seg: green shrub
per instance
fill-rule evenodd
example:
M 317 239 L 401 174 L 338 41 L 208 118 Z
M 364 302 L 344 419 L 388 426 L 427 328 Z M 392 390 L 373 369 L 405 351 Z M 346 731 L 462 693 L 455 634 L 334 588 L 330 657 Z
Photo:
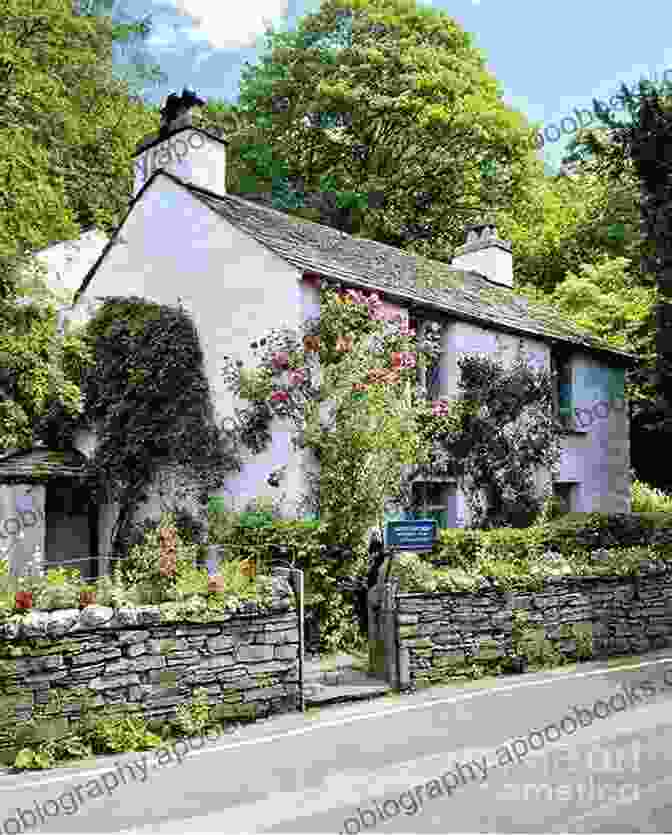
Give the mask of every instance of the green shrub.
M 79 568 L 67 568 L 60 566 L 53 568 L 48 568 L 46 574 L 46 580 L 49 585 L 62 585 L 73 582 L 78 582 L 81 576 Z
M 636 479 L 632 483 L 631 492 L 632 510 L 634 513 L 643 512 L 672 512 L 672 496 L 656 488 L 650 486 Z
M 187 736 L 193 736 L 204 733 L 206 729 L 212 725 L 211 712 L 207 689 L 197 687 L 189 704 L 178 705 L 176 709 L 176 715 L 171 724 L 177 732 Z
M 85 728 L 83 735 L 85 742 L 90 745 L 93 752 L 99 754 L 146 750 L 153 748 L 161 744 L 162 740 L 160 736 L 148 730 L 146 722 L 142 717 L 136 716 L 107 714 L 95 719 Z

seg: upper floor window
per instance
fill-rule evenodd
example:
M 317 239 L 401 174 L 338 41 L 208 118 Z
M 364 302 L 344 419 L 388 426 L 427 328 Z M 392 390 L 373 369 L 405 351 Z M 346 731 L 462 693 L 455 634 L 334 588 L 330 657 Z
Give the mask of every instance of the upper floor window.
M 433 357 L 428 363 L 422 376 L 418 366 L 418 382 L 424 390 L 428 399 L 433 400 L 439 399 L 440 395 L 440 368 L 441 360 L 440 355 Z M 409 320 L 409 327 L 415 330 L 420 342 L 422 337 L 423 321 L 411 317 Z M 425 326 L 425 336 L 429 333 L 435 344 L 439 336 L 438 331 L 433 332 Z
M 553 375 L 554 395 L 554 411 L 557 418 L 567 426 L 572 424 L 572 369 L 570 355 L 565 351 L 555 348 L 551 353 L 551 368 Z

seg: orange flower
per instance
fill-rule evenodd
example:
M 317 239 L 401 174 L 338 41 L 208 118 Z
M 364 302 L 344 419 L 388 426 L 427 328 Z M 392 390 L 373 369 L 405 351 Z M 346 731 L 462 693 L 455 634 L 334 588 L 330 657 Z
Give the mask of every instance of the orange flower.
M 351 351 L 353 347 L 353 337 L 351 336 L 344 337 L 340 335 L 337 339 L 335 347 L 337 351 Z
M 304 349 L 308 352 L 319 352 L 320 342 L 320 337 L 307 335 L 303 339 Z
M 208 578 L 208 593 L 223 593 L 225 590 L 225 579 L 220 575 L 215 575 Z
M 243 575 L 251 579 L 256 576 L 256 565 L 254 561 L 250 559 L 240 561 L 240 570 Z

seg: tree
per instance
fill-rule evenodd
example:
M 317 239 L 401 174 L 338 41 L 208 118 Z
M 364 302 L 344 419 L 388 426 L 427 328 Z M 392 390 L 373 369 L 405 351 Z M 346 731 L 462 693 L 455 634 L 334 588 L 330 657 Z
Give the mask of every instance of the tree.
M 126 83 L 114 79 L 112 71 L 112 40 L 110 23 L 94 17 L 75 15 L 68 0 L 46 0 L 38 6 L 28 0 L 7 0 L 0 23 L 3 56 L 0 71 L 0 257 L 15 259 L 55 241 L 75 237 L 81 227 L 95 225 L 109 231 L 126 208 L 131 187 L 131 174 L 128 160 L 138 140 L 148 131 L 158 117 L 143 104 L 131 100 Z M 6 279 L 9 265 L 2 271 Z
M 613 180 L 625 177 L 634 179 L 639 187 L 639 206 L 641 221 L 641 274 L 652 276 L 655 281 L 656 300 L 651 323 L 655 329 L 655 364 L 649 368 L 649 376 L 655 395 L 640 428 L 653 434 L 652 444 L 669 443 L 669 435 L 672 430 L 672 286 L 672 181 L 672 100 L 668 83 L 660 93 L 647 81 L 639 83 L 639 94 L 636 101 L 623 84 L 622 97 L 627 103 L 629 123 L 620 124 L 595 102 L 598 118 L 608 130 L 604 132 L 586 131 L 575 144 L 574 158 L 591 162 L 600 175 Z
M 147 83 L 156 84 L 166 81 L 167 77 L 149 55 L 145 44 L 152 31 L 152 15 L 146 15 L 142 18 L 134 18 L 115 0 L 75 0 L 74 9 L 77 14 L 107 21 L 111 27 L 111 36 L 114 43 L 115 61 L 114 72 L 116 77 L 124 80 L 137 92 L 141 92 Z
M 74 333 L 62 339 L 57 335 L 57 306 L 61 301 L 46 290 L 32 253 L 55 241 L 77 237 L 82 226 L 94 224 L 109 230 L 127 206 L 131 187 L 130 154 L 138 140 L 158 118 L 141 103 L 131 101 L 125 84 L 112 78 L 112 31 L 109 24 L 92 17 L 77 15 L 67 0 L 45 0 L 38 5 L 28 0 L 7 0 L 0 21 L 0 315 L 0 375 L 2 379 L 0 430 L 0 447 L 28 447 L 38 438 L 55 445 L 63 444 L 81 408 L 78 384 L 85 353 L 80 340 Z
M 464 225 L 500 202 L 507 205 L 539 167 L 533 153 L 533 135 L 522 116 L 504 106 L 496 83 L 467 34 L 445 13 L 422 8 L 406 0 L 325 0 L 319 12 L 302 18 L 295 32 L 269 33 L 269 53 L 258 66 L 245 69 L 242 75 L 239 100 L 241 144 L 247 147 L 249 178 L 256 178 L 256 188 L 243 187 L 242 192 L 261 191 L 264 185 L 280 199 L 283 188 L 291 211 L 375 240 L 445 258 L 453 245 L 461 244 Z M 497 163 L 488 174 L 485 164 Z

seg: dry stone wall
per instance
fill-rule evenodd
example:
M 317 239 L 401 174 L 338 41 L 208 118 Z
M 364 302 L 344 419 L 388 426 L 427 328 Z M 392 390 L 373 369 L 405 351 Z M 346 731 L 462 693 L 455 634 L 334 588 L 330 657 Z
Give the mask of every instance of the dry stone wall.
M 521 653 L 521 633 L 526 640 L 524 651 L 531 665 L 547 659 L 557 664 L 563 656 L 571 660 L 644 652 L 669 646 L 672 633 L 672 567 L 659 564 L 642 570 L 639 575 L 630 577 L 565 577 L 549 578 L 540 592 L 508 593 L 494 590 L 469 593 L 398 594 L 393 604 L 396 615 L 396 645 L 398 649 L 398 687 L 413 690 L 456 679 L 472 677 L 475 665 L 483 672 L 500 669 Z M 519 613 L 527 623 L 521 632 Z
M 299 639 L 296 610 L 290 608 L 290 590 L 285 580 L 274 579 L 274 597 L 270 609 L 260 611 L 252 603 L 218 621 L 162 623 L 160 607 L 114 609 L 93 605 L 84 609 L 27 613 L 20 622 L 0 625 L 0 762 L 10 764 L 21 745 L 21 725 L 34 718 L 35 707 L 58 701 L 59 707 L 49 724 L 76 723 L 82 714 L 82 691 L 95 709 L 124 704 L 149 719 L 159 720 L 174 716 L 177 705 L 188 703 L 197 688 L 206 688 L 218 721 L 249 721 L 272 714 L 296 710 L 299 703 L 298 655 Z M 34 727 L 25 739 L 35 737 Z M 51 729 L 44 726 L 46 738 Z

